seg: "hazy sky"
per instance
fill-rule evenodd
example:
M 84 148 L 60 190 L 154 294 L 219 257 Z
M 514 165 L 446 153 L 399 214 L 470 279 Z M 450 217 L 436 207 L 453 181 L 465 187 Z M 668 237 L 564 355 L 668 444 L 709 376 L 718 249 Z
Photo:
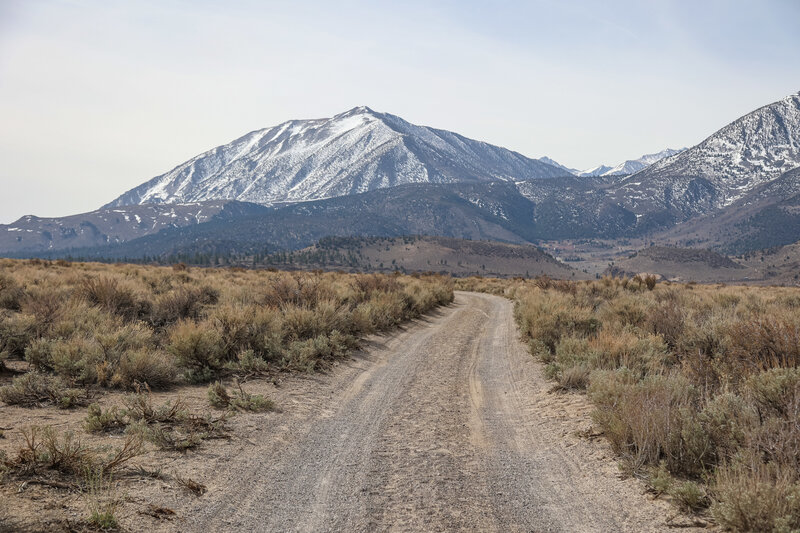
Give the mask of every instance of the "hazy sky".
M 132 187 L 200 153 L 251 131 L 295 118 L 327 117 L 361 104 L 402 116 L 411 122 L 451 130 L 535 157 L 547 155 L 566 165 L 581 168 L 620 161 L 664 148 L 693 145 L 738 116 L 800 89 L 800 2 L 795 0 L 579 1 L 476 2 L 472 1 L 336 2 L 66 1 L 0 0 L 0 224 L 24 215 L 57 216 L 93 210 Z

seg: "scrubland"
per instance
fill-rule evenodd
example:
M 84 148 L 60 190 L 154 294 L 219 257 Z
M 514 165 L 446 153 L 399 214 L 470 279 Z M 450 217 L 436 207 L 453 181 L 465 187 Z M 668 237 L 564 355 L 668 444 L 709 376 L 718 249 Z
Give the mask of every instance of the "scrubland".
M 85 510 L 84 517 L 62 523 L 49 522 L 47 527 L 113 529 L 118 526 L 118 509 L 124 502 L 114 494 L 121 478 L 167 479 L 154 452 L 178 453 L 207 445 L 210 439 L 231 438 L 230 418 L 238 413 L 267 411 L 276 407 L 255 383 L 276 383 L 285 372 L 304 373 L 324 370 L 356 348 L 365 335 L 385 331 L 453 300 L 452 282 L 444 277 L 307 272 L 297 273 L 235 269 L 191 269 L 181 265 L 162 267 L 0 260 L 0 414 L 0 490 L 7 494 L 19 492 L 13 487 L 44 486 L 50 491 L 33 499 L 57 500 L 60 494 L 80 494 Z M 8 500 L 0 510 L 0 530 L 17 528 L 20 511 Z M 206 489 L 200 482 L 174 475 L 172 484 L 198 494 Z M 169 519 L 170 509 L 153 508 L 147 514 Z M 136 462 L 143 454 L 150 454 L 149 469 Z M 26 501 L 26 512 L 41 512 L 41 507 Z M 57 420 L 52 424 L 27 424 L 28 420 Z
M 644 480 L 656 495 L 667 495 L 685 511 L 712 517 L 723 528 L 738 531 L 797 531 L 800 526 L 800 304 L 800 291 L 792 288 L 654 283 L 656 279 L 635 277 L 583 282 L 553 281 L 548 279 L 504 281 L 474 278 L 458 281 L 458 289 L 492 292 L 514 299 L 518 326 L 533 355 L 543 362 L 556 391 L 583 391 L 595 407 L 593 420 L 620 458 L 623 470 Z

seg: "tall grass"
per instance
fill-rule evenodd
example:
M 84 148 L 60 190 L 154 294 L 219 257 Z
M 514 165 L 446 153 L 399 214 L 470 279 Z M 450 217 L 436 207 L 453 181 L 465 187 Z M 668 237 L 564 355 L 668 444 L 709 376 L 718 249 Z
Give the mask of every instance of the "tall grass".
M 141 385 L 160 390 L 182 382 L 207 382 L 229 373 L 319 369 L 352 349 L 364 335 L 388 329 L 452 301 L 453 291 L 450 279 L 438 276 L 398 276 L 394 275 L 250 271 L 239 269 L 205 269 L 167 268 L 127 265 L 73 264 L 62 262 L 0 260 L 0 368 L 14 360 L 25 360 L 36 374 L 20 376 L 0 389 L 0 401 L 29 405 L 52 402 L 67 406 L 79 387 L 134 389 Z
M 630 472 L 650 482 L 656 492 L 668 492 L 682 508 L 696 513 L 705 506 L 723 528 L 739 531 L 795 531 L 800 529 L 800 291 L 796 289 L 657 284 L 652 280 L 605 279 L 589 282 L 463 280 L 457 287 L 503 294 L 515 299 L 515 313 L 523 336 L 561 389 L 585 389 L 595 408 L 594 419 Z

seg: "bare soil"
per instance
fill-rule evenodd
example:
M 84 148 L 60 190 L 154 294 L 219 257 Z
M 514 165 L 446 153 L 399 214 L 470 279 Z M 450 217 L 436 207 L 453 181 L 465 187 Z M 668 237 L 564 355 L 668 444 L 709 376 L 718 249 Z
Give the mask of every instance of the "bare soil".
M 124 527 L 132 531 L 588 531 L 663 531 L 691 524 L 666 502 L 652 499 L 639 481 L 621 476 L 609 447 L 592 433 L 589 402 L 581 395 L 551 393 L 540 368 L 518 339 L 510 301 L 490 295 L 458 292 L 454 304 L 393 334 L 370 339 L 364 350 L 322 375 L 296 375 L 283 378 L 278 385 L 263 380 L 247 383 L 244 389 L 275 399 L 279 412 L 237 415 L 230 420 L 231 439 L 210 441 L 188 453 L 153 451 L 135 461 L 149 469 L 161 468 L 167 476 L 162 480 L 131 476 L 118 479 L 118 490 L 124 502 L 118 515 Z M 0 496 L 19 529 L 64 530 L 86 510 L 80 493 L 30 483 L 22 488 L 3 483 Z M 77 428 L 86 412 L 2 407 L 1 426 L 9 428 L 0 448 L 10 451 L 21 442 L 14 428 L 37 423 Z M 205 388 L 195 387 L 157 396 L 160 400 L 181 395 L 196 409 L 207 408 Z M 198 497 L 176 484 L 176 475 L 203 483 L 208 490 Z M 158 515 L 153 509 L 168 509 L 176 514 Z M 114 403 L 113 394 L 102 402 Z

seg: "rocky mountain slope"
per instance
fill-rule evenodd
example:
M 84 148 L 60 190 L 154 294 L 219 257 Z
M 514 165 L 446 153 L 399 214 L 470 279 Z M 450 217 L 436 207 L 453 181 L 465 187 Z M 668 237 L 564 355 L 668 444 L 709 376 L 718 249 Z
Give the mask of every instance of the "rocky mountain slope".
M 200 224 L 220 215 L 228 202 L 222 201 L 213 201 L 194 204 L 128 206 L 102 209 L 87 213 L 64 217 L 48 218 L 25 216 L 10 224 L 0 226 L 0 251 L 7 254 L 40 252 L 102 246 L 119 243 L 156 233 L 164 229 Z M 238 216 L 259 206 L 251 206 L 250 209 L 233 210 L 230 206 L 227 216 Z
M 394 115 L 376 112 L 366 107 L 358 107 L 328 119 L 290 121 L 275 127 L 252 132 L 230 143 L 202 154 L 124 194 L 104 207 L 144 204 L 181 203 L 226 199 L 266 204 L 306 201 L 355 194 L 412 183 L 439 183 L 522 180 L 554 177 L 566 174 L 564 170 L 499 147 L 466 138 L 451 132 L 412 124 Z
M 688 195 L 707 205 L 702 211 L 729 206 L 760 186 L 776 179 L 788 171 L 800 166 L 800 94 L 794 94 L 756 110 L 730 123 L 694 147 L 660 161 L 628 178 L 624 185 L 631 196 L 646 197 L 666 207 L 672 206 L 687 212 L 696 212 L 695 205 L 673 203 L 674 198 L 684 195 L 693 186 L 697 187 L 697 194 Z

